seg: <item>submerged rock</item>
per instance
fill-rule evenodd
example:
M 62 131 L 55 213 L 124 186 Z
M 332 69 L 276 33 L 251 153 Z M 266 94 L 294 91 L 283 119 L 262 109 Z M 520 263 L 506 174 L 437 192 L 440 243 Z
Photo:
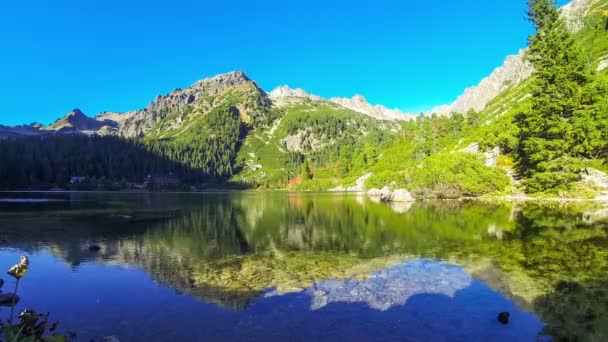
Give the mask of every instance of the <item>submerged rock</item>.
M 499 313 L 497 318 L 500 323 L 504 325 L 508 324 L 510 319 L 510 313 L 508 312 L 502 312 L 500 313 Z

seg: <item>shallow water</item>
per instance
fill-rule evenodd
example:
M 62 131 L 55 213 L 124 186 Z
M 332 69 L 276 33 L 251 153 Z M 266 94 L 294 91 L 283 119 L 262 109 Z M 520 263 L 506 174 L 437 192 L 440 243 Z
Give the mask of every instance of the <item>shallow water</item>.
M 59 193 L 0 193 L 0 213 L 0 268 L 9 268 L 22 255 L 30 256 L 31 268 L 21 282 L 19 310 L 27 307 L 51 314 L 52 319 L 60 321 L 60 330 L 76 332 L 80 341 L 114 336 L 123 341 L 231 340 L 402 341 L 534 341 L 538 339 L 604 339 L 607 335 L 607 208 L 585 205 L 489 204 L 465 202 L 437 202 L 395 207 L 371 202 L 365 197 L 349 195 L 240 192 L 236 193 L 194 194 Z M 499 324 L 496 316 L 505 310 L 511 313 L 509 325 Z M 5 292 L 14 285 L 6 277 Z M 102 248 L 97 252 L 88 249 L 94 244 Z M 0 313 L 5 318 L 9 310 L 3 307 Z

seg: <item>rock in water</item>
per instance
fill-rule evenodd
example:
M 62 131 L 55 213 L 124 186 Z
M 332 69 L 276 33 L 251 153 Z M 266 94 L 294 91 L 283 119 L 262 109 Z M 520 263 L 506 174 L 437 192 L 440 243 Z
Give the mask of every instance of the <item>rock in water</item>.
M 415 200 L 414 198 L 407 190 L 403 189 L 398 189 L 391 193 L 391 194 L 389 198 L 389 202 L 397 202 L 401 203 L 406 202 L 414 202 Z
M 0 293 L 0 306 L 10 306 L 14 304 L 12 303 L 18 303 L 19 301 L 19 297 L 12 293 Z
M 369 197 L 374 197 L 378 198 L 382 201 L 387 201 L 389 200 L 391 195 L 391 191 L 389 187 L 385 187 L 381 189 L 372 189 L 367 193 Z
M 94 244 L 89 247 L 89 251 L 95 253 L 99 252 L 101 249 L 101 247 L 97 245 Z
M 510 317 L 510 313 L 508 312 L 503 312 L 499 313 L 497 318 L 500 323 L 504 325 L 507 325 L 509 322 Z

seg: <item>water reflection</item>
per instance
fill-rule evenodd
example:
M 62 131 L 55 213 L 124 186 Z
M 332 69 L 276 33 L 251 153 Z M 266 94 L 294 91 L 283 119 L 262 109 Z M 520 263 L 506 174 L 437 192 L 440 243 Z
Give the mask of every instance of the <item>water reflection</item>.
M 421 203 L 395 208 L 353 196 L 268 193 L 246 193 L 202 195 L 138 194 L 72 194 L 43 194 L 52 201 L 23 203 L 0 202 L 0 234 L 10 247 L 31 252 L 46 250 L 75 268 L 90 262 L 106 265 L 126 265 L 144 270 L 152 279 L 177 291 L 223 307 L 250 312 L 258 300 L 303 295 L 309 298 L 308 308 L 322 309 L 329 305 L 361 303 L 372 309 L 384 311 L 405 305 L 416 295 L 440 294 L 448 298 L 475 285 L 473 279 L 481 280 L 523 309 L 534 310 L 547 324 L 546 333 L 563 339 L 607 337 L 606 327 L 608 295 L 605 291 L 608 274 L 606 208 L 593 205 L 527 204 L 456 202 Z M 101 246 L 100 252 L 90 251 L 90 244 Z
M 472 277 L 458 267 L 439 262 L 424 259 L 411 261 L 379 271 L 374 272 L 370 278 L 365 280 L 349 279 L 342 281 L 331 279 L 320 282 L 307 289 L 306 293 L 312 297 L 311 309 L 316 310 L 320 309 L 331 303 L 365 303 L 371 308 L 381 311 L 385 311 L 393 307 L 405 304 L 408 299 L 416 295 L 427 294 L 438 294 L 453 298 L 456 292 L 470 286 L 472 282 Z

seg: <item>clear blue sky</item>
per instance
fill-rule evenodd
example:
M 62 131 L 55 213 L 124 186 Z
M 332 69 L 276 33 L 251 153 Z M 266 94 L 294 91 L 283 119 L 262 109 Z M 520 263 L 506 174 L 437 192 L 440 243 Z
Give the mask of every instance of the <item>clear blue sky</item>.
M 268 1 L 66 0 L 0 1 L 0 125 L 36 122 L 47 124 L 77 106 L 90 116 L 103 111 L 126 111 L 145 107 L 156 95 L 167 93 L 178 87 L 185 87 L 199 79 L 234 70 L 243 70 L 266 90 L 285 84 L 327 97 L 363 94 L 370 102 L 410 111 L 421 111 L 453 100 L 467 87 L 475 84 L 503 62 L 505 56 L 525 46 L 531 27 L 525 19 L 526 0 L 422 0 L 366 1 L 350 0 Z

